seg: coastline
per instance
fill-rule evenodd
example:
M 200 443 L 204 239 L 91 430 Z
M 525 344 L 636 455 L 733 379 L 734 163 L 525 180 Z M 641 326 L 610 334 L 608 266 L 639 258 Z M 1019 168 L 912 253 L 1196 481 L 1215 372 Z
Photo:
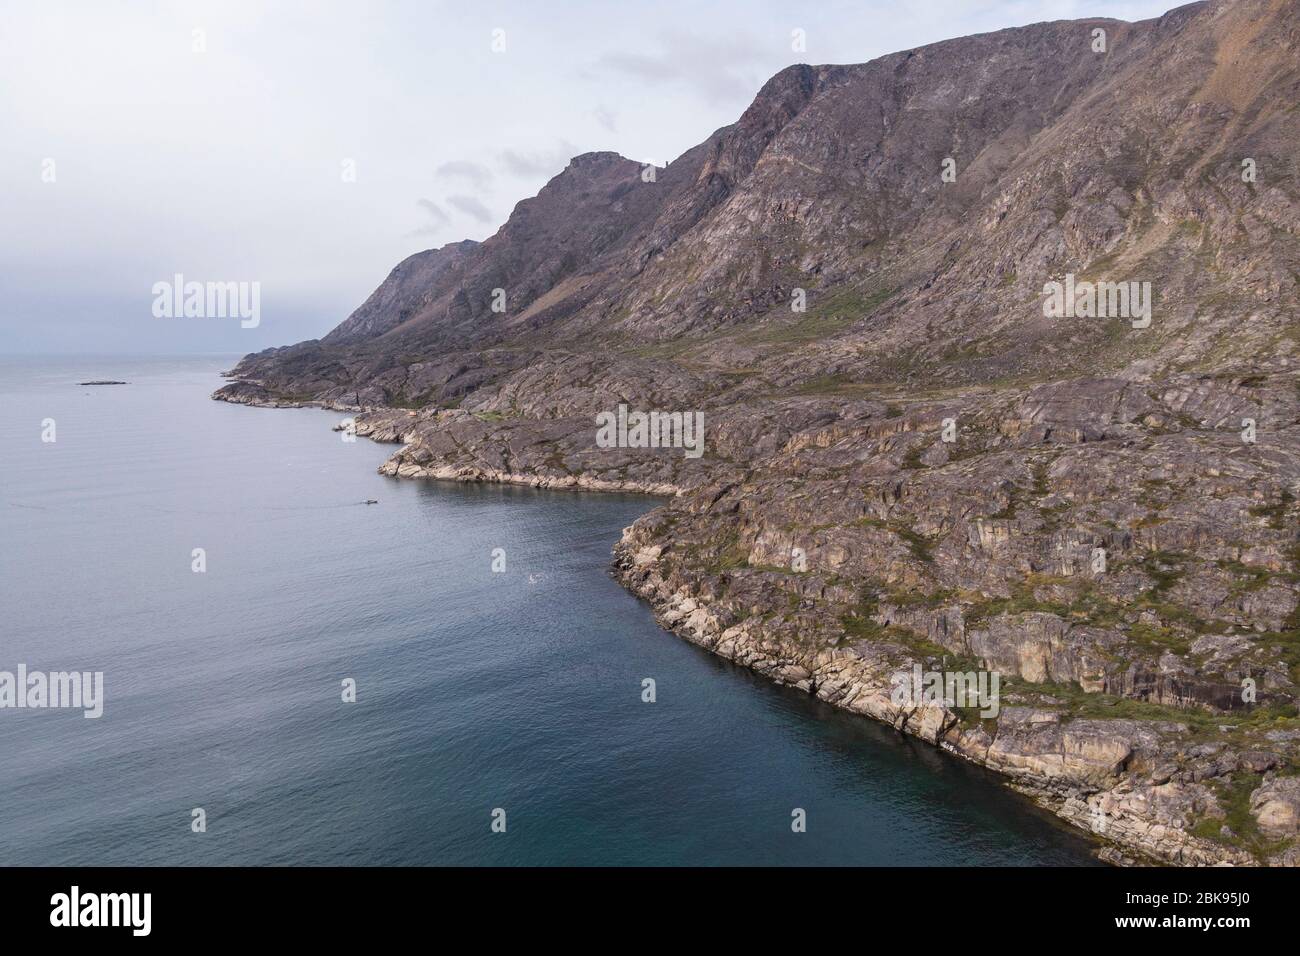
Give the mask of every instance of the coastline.
M 1255 865 L 1250 855 L 1193 838 L 1183 831 L 1151 820 L 1136 803 L 1124 799 L 1135 791 L 1123 786 L 1089 795 L 1079 784 L 1102 779 L 1108 769 L 1130 749 L 1115 739 L 1116 732 L 1138 728 L 1106 726 L 1113 721 L 1074 721 L 1066 728 L 1054 713 L 1030 708 L 1002 707 L 1011 727 L 1000 726 L 994 738 L 981 726 L 968 727 L 959 714 L 943 706 L 898 707 L 891 700 L 891 677 L 899 668 L 888 652 L 862 654 L 862 648 L 813 652 L 771 639 L 747 623 L 725 627 L 701 595 L 671 589 L 659 569 L 659 547 L 642 541 L 634 524 L 615 546 L 616 578 L 650 605 L 661 627 L 721 657 L 754 670 L 773 681 L 805 691 L 834 706 L 883 723 L 945 751 L 1008 777 L 1008 785 L 1055 815 L 1103 842 L 1097 858 L 1116 865 Z
M 1115 774 L 1146 749 L 1157 750 L 1160 744 L 1139 721 L 1070 719 L 1036 707 L 1004 706 L 993 733 L 941 704 L 899 708 L 890 700 L 891 677 L 898 669 L 897 646 L 859 642 L 849 648 L 809 649 L 764 632 L 761 613 L 730 627 L 704 591 L 670 584 L 646 520 L 662 509 L 656 507 L 628 528 L 613 546 L 612 574 L 620 584 L 649 605 L 660 627 L 708 651 L 846 711 L 881 722 L 948 753 L 1001 774 L 1009 787 L 1101 843 L 1096 857 L 1112 865 L 1259 865 L 1248 852 L 1195 836 L 1169 822 L 1170 807 L 1157 791 L 1170 780 L 1143 786 Z M 408 430 L 416 415 L 404 409 L 364 408 L 314 401 L 259 401 L 254 395 L 215 393 L 213 399 L 264 407 L 315 407 L 356 414 L 355 433 L 376 442 L 402 445 L 377 470 L 396 478 L 513 484 L 537 488 L 641 493 L 672 498 L 686 490 L 668 482 L 608 481 L 581 475 L 542 475 L 521 470 L 415 460 L 408 455 L 416 436 Z M 1176 735 L 1187 728 L 1172 724 L 1161 729 Z

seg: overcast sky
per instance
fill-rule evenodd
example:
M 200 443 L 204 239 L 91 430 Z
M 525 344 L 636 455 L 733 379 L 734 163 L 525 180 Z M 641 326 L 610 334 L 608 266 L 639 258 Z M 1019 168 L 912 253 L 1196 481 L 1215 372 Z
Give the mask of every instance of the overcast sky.
M 1047 20 L 1099 16 L 1144 20 L 1178 4 L 1169 0 L 727 0 L 463 2 L 135 2 L 0 0 L 0 352 L 246 352 L 321 336 L 349 314 L 402 258 L 419 250 L 493 234 L 519 200 L 532 195 L 576 153 L 603 149 L 662 164 L 736 119 L 768 76 L 790 63 L 850 63 L 956 36 Z M 242 328 L 238 319 L 155 319 L 151 286 L 179 272 L 192 281 L 260 282 L 261 314 L 257 328 Z M 806 33 L 806 53 L 791 50 L 796 27 Z

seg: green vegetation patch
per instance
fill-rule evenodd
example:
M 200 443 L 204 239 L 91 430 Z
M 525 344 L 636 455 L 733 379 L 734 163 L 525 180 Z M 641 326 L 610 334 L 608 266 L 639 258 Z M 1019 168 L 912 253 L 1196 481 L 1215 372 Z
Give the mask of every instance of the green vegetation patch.
M 895 289 L 878 289 L 870 291 L 850 289 L 834 293 L 822 300 L 816 292 L 809 293 L 813 306 L 793 321 L 771 321 L 736 336 L 737 343 L 748 345 L 792 345 L 804 344 L 827 338 L 845 330 L 873 313 L 896 293 Z
M 1250 808 L 1251 794 L 1262 784 L 1262 776 L 1256 773 L 1237 772 L 1228 777 L 1216 779 L 1210 783 L 1224 817 L 1205 816 L 1190 829 L 1195 836 L 1218 843 L 1241 847 L 1262 859 L 1282 851 L 1292 844 L 1292 839 L 1272 840 L 1263 835 Z M 1221 832 L 1225 824 L 1231 832 L 1231 837 Z

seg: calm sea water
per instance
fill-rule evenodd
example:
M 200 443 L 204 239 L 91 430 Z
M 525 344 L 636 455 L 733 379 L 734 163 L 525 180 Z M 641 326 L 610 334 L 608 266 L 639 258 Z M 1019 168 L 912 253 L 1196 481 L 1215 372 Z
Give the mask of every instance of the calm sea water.
M 399 481 L 375 474 L 394 446 L 342 442 L 333 412 L 244 408 L 207 399 L 231 359 L 0 360 L 0 670 L 102 670 L 106 710 L 96 721 L 73 711 L 0 709 L 0 864 L 1078 864 L 1091 862 L 1086 843 L 979 769 L 730 665 L 658 629 L 649 611 L 607 576 L 610 549 L 622 528 L 655 504 L 650 498 Z M 89 378 L 126 378 L 126 386 L 78 387 Z M 644 677 L 657 681 L 657 703 L 640 701 Z M 807 810 L 807 833 L 790 831 L 795 807 Z M 207 833 L 191 832 L 191 810 L 206 811 Z M 506 550 L 506 573 L 491 572 L 491 550 Z M 506 810 L 506 833 L 490 831 L 493 808 Z M 357 681 L 357 703 L 340 700 L 344 678 Z M 206 549 L 206 573 L 191 571 L 194 548 Z M 46 418 L 55 419 L 56 442 L 40 441 Z

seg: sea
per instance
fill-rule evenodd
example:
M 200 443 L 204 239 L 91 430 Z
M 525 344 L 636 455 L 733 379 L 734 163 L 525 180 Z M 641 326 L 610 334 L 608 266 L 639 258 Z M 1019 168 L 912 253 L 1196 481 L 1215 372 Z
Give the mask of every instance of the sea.
M 659 503 L 654 497 L 392 479 L 376 471 L 397 446 L 346 440 L 333 411 L 244 407 L 209 399 L 238 357 L 24 357 L 0 358 L 0 671 L 102 673 L 102 714 L 87 718 L 86 707 L 0 708 L 0 865 L 422 865 L 811 866 L 1095 865 L 1091 844 L 981 768 L 724 661 L 660 629 L 648 608 L 610 577 L 611 548 L 623 528 Z

